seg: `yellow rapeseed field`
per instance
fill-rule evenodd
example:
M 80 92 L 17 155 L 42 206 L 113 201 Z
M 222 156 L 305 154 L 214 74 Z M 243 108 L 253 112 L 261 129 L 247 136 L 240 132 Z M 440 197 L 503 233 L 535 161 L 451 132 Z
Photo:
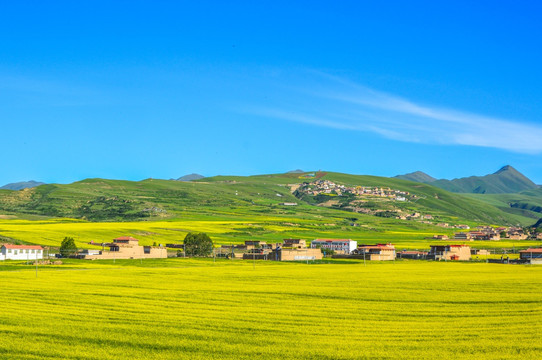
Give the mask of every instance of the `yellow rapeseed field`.
M 542 355 L 542 266 L 509 266 L 479 263 L 438 263 L 432 262 L 362 263 L 350 261 L 317 264 L 256 262 L 255 270 L 252 262 L 204 259 L 168 259 L 164 260 L 131 260 L 112 262 L 69 261 L 61 266 L 42 266 L 36 275 L 34 267 L 8 262 L 1 265 L 3 283 L 1 292 L 0 331 L 2 342 L 0 358 L 11 359 L 376 359 L 540 359 Z

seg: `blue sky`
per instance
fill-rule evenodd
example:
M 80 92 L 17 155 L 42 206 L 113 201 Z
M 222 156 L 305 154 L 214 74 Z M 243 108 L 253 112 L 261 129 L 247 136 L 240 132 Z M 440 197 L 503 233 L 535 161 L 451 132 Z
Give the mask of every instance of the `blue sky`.
M 537 2 L 456 1 L 447 3 L 428 1 L 332 2 L 169 2 L 165 1 L 69 2 L 1 2 L 0 7 L 0 112 L 3 154 L 0 158 L 0 184 L 30 179 L 63 183 L 94 177 L 136 180 L 147 178 L 175 178 L 194 171 L 206 175 L 277 173 L 299 168 L 387 176 L 420 170 L 440 179 L 492 173 L 508 163 L 542 185 L 542 25 L 539 19 L 542 8 Z

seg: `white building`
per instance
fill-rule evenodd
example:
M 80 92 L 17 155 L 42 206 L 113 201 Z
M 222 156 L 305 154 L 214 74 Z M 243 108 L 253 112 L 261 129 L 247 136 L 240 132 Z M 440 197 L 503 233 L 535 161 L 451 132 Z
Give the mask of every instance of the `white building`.
M 3 244 L 0 250 L 0 260 L 30 260 L 43 259 L 43 249 L 41 246 L 33 245 L 23 245 Z
M 323 249 L 328 249 L 346 254 L 350 254 L 354 250 L 357 248 L 357 242 L 349 239 L 316 239 L 311 242 L 311 248 L 315 248 L 319 247 Z

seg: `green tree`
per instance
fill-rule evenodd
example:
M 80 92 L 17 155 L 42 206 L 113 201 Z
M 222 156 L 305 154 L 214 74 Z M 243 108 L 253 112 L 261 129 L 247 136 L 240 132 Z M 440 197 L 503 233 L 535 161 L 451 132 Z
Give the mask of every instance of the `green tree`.
M 69 237 L 65 237 L 61 244 L 59 251 L 62 256 L 63 257 L 67 257 L 76 253 L 77 253 L 77 247 L 73 238 Z
M 210 255 L 212 251 L 213 245 L 211 238 L 205 233 L 191 233 L 193 232 L 187 234 L 184 240 L 184 243 L 186 254 L 192 256 L 206 256 Z

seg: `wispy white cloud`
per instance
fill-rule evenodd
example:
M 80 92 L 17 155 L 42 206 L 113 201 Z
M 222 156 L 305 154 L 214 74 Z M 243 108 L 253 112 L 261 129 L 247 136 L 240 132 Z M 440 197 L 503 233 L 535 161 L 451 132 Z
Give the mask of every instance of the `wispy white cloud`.
M 21 101 L 26 105 L 36 104 L 54 107 L 86 106 L 87 105 L 101 104 L 109 102 L 102 92 L 87 86 L 77 84 L 65 81 L 61 79 L 32 77 L 20 75 L 8 74 L 0 70 L 0 93 L 6 94 L 16 97 L 17 101 Z
M 308 84 L 298 83 L 283 89 L 283 97 L 263 106 L 252 106 L 243 108 L 245 112 L 260 116 L 297 122 L 318 126 L 353 131 L 371 132 L 390 139 L 411 142 L 488 147 L 523 153 L 537 154 L 542 152 L 542 126 L 508 119 L 503 119 L 450 109 L 420 104 L 398 96 L 375 90 L 342 78 L 315 72 Z

